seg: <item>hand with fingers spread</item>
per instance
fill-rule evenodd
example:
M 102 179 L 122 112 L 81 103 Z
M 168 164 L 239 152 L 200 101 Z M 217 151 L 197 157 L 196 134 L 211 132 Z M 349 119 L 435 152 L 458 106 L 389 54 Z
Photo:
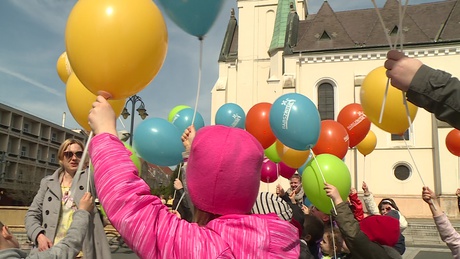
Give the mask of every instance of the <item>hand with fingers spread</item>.
M 110 104 L 103 96 L 99 95 L 96 99 L 92 106 L 93 107 L 90 112 L 88 119 L 89 119 L 89 123 L 95 135 L 102 133 L 109 133 L 117 136 L 116 125 L 116 116 Z
M 416 73 L 423 64 L 419 60 L 408 57 L 401 52 L 397 50 L 392 50 L 387 53 L 387 59 L 384 65 L 387 70 L 386 75 L 391 80 L 391 84 L 402 91 L 407 92 L 409 88 L 410 84 Z

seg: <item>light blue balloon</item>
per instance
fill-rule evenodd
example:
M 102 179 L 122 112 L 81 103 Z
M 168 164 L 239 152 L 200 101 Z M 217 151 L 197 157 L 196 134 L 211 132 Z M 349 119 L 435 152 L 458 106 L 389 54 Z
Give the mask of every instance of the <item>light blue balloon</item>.
M 306 96 L 296 93 L 289 93 L 281 96 L 272 104 L 269 117 L 270 126 L 277 139 L 290 148 L 301 151 L 310 149 L 317 143 L 320 132 L 321 122 L 319 113 L 314 103 Z
M 193 115 L 194 117 L 194 109 L 190 108 L 186 108 L 181 110 L 173 117 L 172 124 L 176 126 L 182 134 L 184 132 L 186 128 L 192 125 Z M 199 112 L 196 112 L 195 118 L 193 124 L 195 128 L 196 131 L 205 126 L 203 118 Z
M 216 113 L 215 118 L 215 124 L 218 125 L 223 125 L 231 127 L 244 129 L 245 127 L 245 122 L 246 116 L 244 111 L 238 104 L 232 103 L 226 103 L 220 107 Z
M 182 154 L 185 150 L 181 139 L 182 133 L 172 124 L 165 119 L 159 118 L 150 118 L 141 122 L 135 129 L 133 137 L 133 146 L 140 157 L 150 163 L 161 166 L 170 166 L 179 164 L 182 160 Z
M 312 154 L 310 153 L 307 159 L 304 164 L 300 166 L 297 170 L 297 171 L 301 177 L 303 174 L 303 173 L 305 170 L 307 166 L 307 165 L 312 158 Z
M 190 34 L 198 37 L 201 39 L 207 33 L 214 23 L 224 4 L 224 0 L 186 0 L 188 1 L 180 0 L 159 0 L 164 9 L 164 10 L 174 23 L 186 32 Z

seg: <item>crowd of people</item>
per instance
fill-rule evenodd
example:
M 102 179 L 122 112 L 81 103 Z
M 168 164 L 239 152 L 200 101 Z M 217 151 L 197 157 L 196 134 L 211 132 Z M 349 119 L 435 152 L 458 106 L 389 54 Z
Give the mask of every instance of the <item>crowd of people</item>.
M 315 206 L 307 207 L 304 203 L 305 197 L 299 173 L 290 177 L 290 187 L 286 190 L 278 185 L 275 193 L 259 192 L 260 172 L 265 152 L 258 141 L 245 130 L 223 126 L 206 126 L 196 132 L 192 125 L 181 135 L 185 150 L 181 173 L 174 181 L 174 195 L 166 199 L 151 195 L 149 186 L 138 176 L 137 168 L 130 159 L 131 154 L 117 137 L 115 113 L 105 98 L 98 96 L 89 115 L 89 122 L 95 136 L 89 144 L 89 152 L 95 175 L 89 173 L 88 160 L 81 171 L 77 170 L 82 158 L 84 146 L 79 140 L 67 139 L 60 147 L 58 154 L 60 167 L 51 175 L 44 178 L 25 218 L 26 234 L 35 246 L 29 254 L 20 250 L 18 241 L 5 225 L 0 222 L 0 258 L 111 258 L 110 250 L 105 236 L 103 218 L 94 202 L 95 198 L 99 199 L 111 224 L 115 227 L 129 247 L 141 258 L 357 258 L 401 258 L 405 251 L 404 230 L 407 226 L 407 221 L 392 198 L 384 198 L 377 204 L 366 183 L 362 184 L 364 207 L 354 187 L 344 202 L 335 186 L 325 183 L 325 192 L 334 204 L 334 210 L 327 212 L 320 211 Z M 405 92 L 409 101 L 435 114 L 438 119 L 445 121 L 458 129 L 460 125 L 459 115 L 460 83 L 448 73 L 431 68 L 395 50 L 388 52 L 385 66 L 392 85 Z M 460 258 L 460 235 L 455 230 L 429 187 L 423 186 L 422 198 L 429 206 L 442 239 L 451 250 L 454 258 Z M 460 210 L 460 188 L 457 192 Z

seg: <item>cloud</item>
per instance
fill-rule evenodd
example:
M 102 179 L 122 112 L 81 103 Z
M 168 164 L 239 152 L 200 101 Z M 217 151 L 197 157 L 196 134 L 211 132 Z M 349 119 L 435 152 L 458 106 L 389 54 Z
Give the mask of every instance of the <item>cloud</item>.
M 28 17 L 34 21 L 34 23 L 52 32 L 60 35 L 64 35 L 65 28 L 67 21 L 68 16 L 72 8 L 77 1 L 75 0 L 30 0 L 26 1 L 20 0 L 9 0 L 10 4 L 14 5 L 16 8 L 22 12 Z
M 43 84 L 35 81 L 23 75 L 12 71 L 6 68 L 2 67 L 0 67 L 0 72 L 2 72 L 6 74 L 14 77 L 18 79 L 28 83 L 41 89 L 46 91 L 46 92 L 50 93 L 59 97 L 63 97 L 63 94 L 55 90 L 54 89 Z

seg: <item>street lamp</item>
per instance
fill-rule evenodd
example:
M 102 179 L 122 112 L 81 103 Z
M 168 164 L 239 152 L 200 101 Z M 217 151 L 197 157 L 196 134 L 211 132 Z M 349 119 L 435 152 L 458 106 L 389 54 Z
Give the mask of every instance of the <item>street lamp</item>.
M 121 114 L 121 116 L 125 119 L 126 119 L 131 115 L 128 111 L 127 107 L 128 103 L 131 103 L 131 110 L 133 115 L 131 117 L 131 121 L 130 130 L 129 134 L 130 134 L 129 140 L 129 144 L 132 146 L 133 133 L 134 119 L 134 115 L 135 107 L 137 102 L 141 102 L 140 103 L 139 107 L 135 110 L 137 110 L 142 120 L 144 120 L 148 115 L 147 111 L 146 111 L 144 102 L 142 101 L 141 97 L 137 96 L 138 95 L 133 95 L 127 100 L 124 108 Z

